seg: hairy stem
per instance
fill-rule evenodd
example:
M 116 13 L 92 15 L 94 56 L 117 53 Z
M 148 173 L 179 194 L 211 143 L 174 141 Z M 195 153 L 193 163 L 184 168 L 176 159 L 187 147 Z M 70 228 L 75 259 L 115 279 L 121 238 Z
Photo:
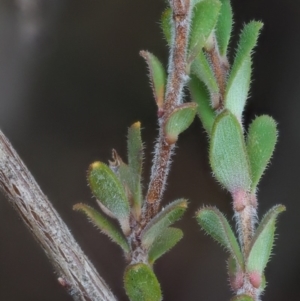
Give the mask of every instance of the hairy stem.
M 257 221 L 257 202 L 255 194 L 244 193 L 244 198 L 239 202 L 243 204 L 241 208 L 237 208 L 235 200 L 236 200 L 236 196 L 233 194 L 235 217 L 239 234 L 239 239 L 244 258 L 248 257 L 255 229 L 255 225 Z M 242 286 L 236 291 L 237 295 L 241 294 L 245 294 L 250 296 L 256 301 L 260 301 L 260 290 L 252 285 L 247 272 L 245 271 L 243 282 Z M 242 209 L 238 211 L 237 209 Z
M 183 89 L 186 83 L 187 79 L 186 69 L 187 65 L 186 59 L 188 38 L 189 34 L 191 9 L 190 0 L 171 0 L 170 3 L 173 13 L 173 27 L 172 41 L 169 60 L 168 77 L 165 99 L 162 113 L 158 120 L 160 129 L 159 130 L 159 134 L 155 148 L 155 153 L 149 186 L 147 194 L 143 220 L 146 222 L 150 220 L 158 211 L 161 199 L 163 194 L 173 152 L 175 145 L 167 142 L 164 131 L 164 125 L 167 117 L 176 107 L 182 103 L 183 95 Z
M 46 254 L 56 271 L 59 283 L 63 286 L 75 301 L 114 301 L 116 300 L 111 291 L 79 246 L 67 227 L 40 188 L 3 133 L 0 130 L 0 189 L 8 199 Z
M 244 258 L 248 257 L 255 229 L 255 225 L 257 221 L 257 201 L 255 196 L 246 191 L 237 191 L 232 193 L 234 216 L 236 221 L 239 238 L 239 241 Z M 219 90 L 215 95 L 211 95 L 211 103 L 214 110 L 218 112 L 222 111 L 224 109 L 224 105 L 227 82 L 227 76 L 229 68 L 230 67 L 226 56 L 222 57 L 219 52 L 218 46 L 216 42 L 216 38 L 213 33 L 210 38 L 209 48 L 206 48 L 205 51 L 208 57 L 216 79 Z M 246 271 L 244 271 L 243 280 L 241 286 L 235 291 L 236 295 L 245 294 L 252 297 L 256 301 L 260 301 L 260 291 L 252 285 L 248 275 Z
M 256 207 L 251 201 L 251 196 L 245 192 L 245 196 L 243 200 L 239 200 L 243 205 L 238 209 L 235 203 L 235 197 L 233 194 L 234 204 L 234 214 L 236 221 L 239 235 L 239 239 L 243 254 L 246 259 L 249 253 L 251 242 L 254 234 L 254 230 L 257 217 L 257 212 Z
M 213 109 L 218 110 L 218 111 L 223 109 L 224 105 L 225 94 L 226 88 L 227 75 L 229 68 L 229 66 L 228 61 L 226 57 L 224 58 L 220 56 L 219 50 L 216 42 L 216 38 L 214 34 L 210 37 L 212 41 L 210 49 L 206 49 L 206 52 L 210 60 L 210 62 L 212 66 L 219 89 L 219 93 L 217 95 L 213 95 L 211 100 Z

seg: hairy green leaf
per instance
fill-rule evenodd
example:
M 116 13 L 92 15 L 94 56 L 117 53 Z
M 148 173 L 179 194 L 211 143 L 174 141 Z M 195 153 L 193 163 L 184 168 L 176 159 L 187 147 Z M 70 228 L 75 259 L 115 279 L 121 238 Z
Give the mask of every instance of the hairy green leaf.
M 160 285 L 154 273 L 150 267 L 142 263 L 137 263 L 139 264 L 129 265 L 126 269 L 124 275 L 124 285 L 126 292 L 127 296 L 129 297 L 130 301 L 162 301 L 162 295 Z
M 183 232 L 179 229 L 170 227 L 171 228 L 166 228 L 154 241 L 149 250 L 148 257 L 149 263 L 152 264 L 159 258 L 171 249 L 181 240 L 183 236 Z
M 140 122 L 135 122 L 128 130 L 128 138 L 127 142 L 128 154 L 128 163 L 130 171 L 133 175 L 134 180 L 131 187 L 131 191 L 133 195 L 133 204 L 136 210 L 140 211 L 141 206 L 142 202 L 142 197 L 141 178 L 143 159 L 143 144 L 141 134 Z
M 192 23 L 190 37 L 190 49 L 192 50 L 196 48 L 200 50 L 204 47 L 207 40 L 209 36 L 213 30 L 217 22 L 218 16 L 221 6 L 220 1 L 216 0 L 204 0 L 199 2 L 194 6 L 193 11 Z
M 130 210 L 129 203 L 124 190 L 123 186 L 114 173 L 107 165 L 101 162 L 96 162 L 91 164 L 88 172 L 88 179 L 91 189 L 93 193 L 99 201 L 101 203 L 118 219 L 121 225 L 123 232 L 126 233 L 129 231 L 129 218 Z
M 161 27 L 165 38 L 169 46 L 171 45 L 172 31 L 171 27 L 172 17 L 172 12 L 171 8 L 167 8 L 163 13 L 161 17 Z
M 264 216 L 257 229 L 253 238 L 249 253 L 246 264 L 248 272 L 257 272 L 262 275 L 270 257 L 274 242 L 275 228 L 276 220 L 278 216 L 281 212 L 285 211 L 285 206 L 281 205 L 276 205 L 268 211 L 266 215 Z
M 165 70 L 163 66 L 156 56 L 147 51 L 140 51 L 140 55 L 145 59 L 149 69 L 149 75 L 153 92 L 156 103 L 159 109 L 162 109 L 164 100 L 165 89 L 166 81 L 166 74 Z
M 231 8 L 230 0 L 220 0 L 222 4 L 220 11 L 220 13 L 216 27 L 216 31 L 215 31 L 220 53 L 221 56 L 226 57 L 227 51 L 232 29 L 233 21 L 232 6 Z
M 243 63 L 238 70 L 234 79 L 227 87 L 225 98 L 225 107 L 230 111 L 237 117 L 240 122 L 242 121 L 242 115 L 248 96 L 251 80 L 251 58 L 249 57 L 243 61 Z
M 215 176 L 220 183 L 232 193 L 236 192 L 238 190 L 249 191 L 251 183 L 250 168 L 241 126 L 235 116 L 227 111 L 225 111 L 217 117 L 213 127 L 210 144 L 210 163 Z
M 110 168 L 118 178 L 122 184 L 126 193 L 127 199 L 131 201 L 132 197 L 132 191 L 134 190 L 136 178 L 137 178 L 136 173 L 134 173 L 130 167 L 125 163 L 124 163 L 122 159 L 114 149 L 112 151 L 112 155 L 113 161 L 109 161 L 109 166 Z
M 208 90 L 211 94 L 218 94 L 219 92 L 219 88 L 213 71 L 203 51 L 201 51 L 193 62 L 192 64 L 192 68 L 191 69 L 193 74 L 195 74 L 206 86 Z
M 183 104 L 178 106 L 167 116 L 166 117 L 164 127 L 165 136 L 168 143 L 172 144 L 176 142 L 178 138 L 179 134 L 180 134 L 188 128 L 193 121 L 197 111 L 197 104 L 195 103 L 185 103 Z
M 99 212 L 91 207 L 85 204 L 80 203 L 73 206 L 73 209 L 85 213 L 86 215 L 92 223 L 100 229 L 102 233 L 106 234 L 110 239 L 116 243 L 127 253 L 131 250 L 128 243 L 125 237 L 115 225 L 103 215 Z
M 230 78 L 233 76 L 240 67 L 245 59 L 251 56 L 253 49 L 256 45 L 259 34 L 263 24 L 264 23 L 256 21 L 252 21 L 247 24 L 244 27 L 240 36 L 239 44 L 237 50 L 236 55 L 231 71 Z
M 239 265 L 240 267 L 244 267 L 243 256 L 239 246 L 236 238 L 227 220 L 223 214 L 216 208 L 212 207 L 205 207 L 201 209 L 196 213 L 196 218 L 199 224 L 207 234 L 208 234 L 218 242 L 229 252 Z
M 198 104 L 197 111 L 204 128 L 209 135 L 211 134 L 212 129 L 214 121 L 215 121 L 216 115 L 210 104 L 210 96 L 208 91 L 204 84 L 197 78 L 195 76 L 191 76 L 191 79 L 189 83 L 189 89 L 191 94 L 192 100 Z
M 165 229 L 181 218 L 187 208 L 187 200 L 183 199 L 180 199 L 173 202 L 168 205 L 157 214 L 147 225 L 141 234 L 141 238 L 142 244 L 145 248 L 149 248 L 151 246 L 155 239 L 159 237 Z
M 255 190 L 271 158 L 274 151 L 277 140 L 277 134 L 276 123 L 272 117 L 265 115 L 256 118 L 251 124 L 248 131 L 247 140 L 247 149 L 251 168 L 252 178 L 252 191 L 256 191 Z
M 259 32 L 262 27 L 262 23 L 260 22 L 252 21 L 245 26 L 241 34 L 239 43 L 235 59 L 231 70 L 229 76 L 226 90 L 225 95 L 225 107 L 229 110 L 241 121 L 244 108 L 248 94 L 249 89 L 250 85 L 251 73 L 251 54 L 256 44 L 258 38 Z

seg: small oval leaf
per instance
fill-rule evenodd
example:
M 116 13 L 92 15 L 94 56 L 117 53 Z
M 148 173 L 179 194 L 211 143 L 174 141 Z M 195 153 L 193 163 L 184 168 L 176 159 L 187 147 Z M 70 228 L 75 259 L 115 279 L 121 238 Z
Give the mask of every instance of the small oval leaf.
M 258 272 L 262 275 L 270 257 L 274 242 L 274 238 L 276 226 L 276 219 L 280 213 L 286 210 L 285 206 L 281 205 L 276 205 L 268 211 L 266 215 L 264 216 L 257 229 L 253 238 L 250 248 L 249 254 L 246 263 L 248 273 L 249 272 Z
M 162 295 L 160 285 L 154 273 L 150 267 L 142 263 L 131 265 L 126 268 L 124 275 L 124 285 L 127 295 L 131 301 L 158 301 L 162 300 Z
M 92 191 L 96 198 L 118 219 L 121 225 L 122 229 L 124 233 L 129 233 L 129 218 L 130 210 L 129 203 L 122 185 L 112 170 L 105 164 L 101 162 L 94 162 L 90 167 L 88 173 L 88 180 Z
M 225 111 L 217 117 L 213 127 L 210 144 L 210 163 L 215 176 L 220 183 L 232 193 L 233 193 L 239 190 L 249 191 L 251 183 L 250 168 L 241 126 L 235 116 L 227 111 Z
M 149 250 L 148 257 L 149 263 L 152 264 L 159 258 L 171 249 L 181 240 L 183 236 L 183 232 L 179 229 L 170 227 L 166 229 L 162 232 L 160 236 L 155 239 Z
M 147 249 L 151 246 L 155 239 L 159 237 L 165 229 L 181 218 L 187 208 L 187 200 L 180 199 L 173 202 L 168 205 L 157 214 L 147 225 L 144 229 L 141 234 L 141 239 L 143 247 Z
M 251 168 L 252 178 L 252 184 L 251 188 L 254 192 L 264 172 L 268 165 L 274 151 L 277 140 L 278 133 L 277 132 L 276 123 L 272 117 L 265 115 L 256 118 L 251 124 L 248 131 L 247 140 L 246 144 Z
M 166 139 L 169 144 L 173 144 L 177 141 L 179 134 L 180 134 L 188 128 L 193 121 L 197 111 L 197 104 L 195 103 L 185 103 L 177 107 L 167 116 L 166 117 L 164 127 L 164 131 L 166 138 Z
M 123 249 L 125 253 L 128 253 L 130 250 L 129 244 L 124 236 L 116 226 L 103 215 L 101 213 L 89 206 L 81 203 L 80 203 L 73 206 L 73 209 L 85 213 L 86 215 L 92 223 L 100 229 L 102 233 L 106 234 L 110 239 L 116 243 Z
M 225 248 L 229 252 L 239 265 L 240 267 L 244 266 L 243 256 L 242 254 L 236 238 L 227 220 L 223 214 L 216 208 L 212 207 L 205 207 L 196 212 L 196 218 L 199 224 L 207 234 L 208 234 Z
M 207 89 L 203 83 L 197 78 L 195 76 L 191 76 L 191 79 L 189 83 L 189 88 L 191 95 L 193 101 L 198 104 L 197 111 L 200 119 L 202 123 L 204 128 L 209 135 L 211 135 L 212 128 L 216 117 L 216 115 L 210 104 L 210 98 L 209 93 Z

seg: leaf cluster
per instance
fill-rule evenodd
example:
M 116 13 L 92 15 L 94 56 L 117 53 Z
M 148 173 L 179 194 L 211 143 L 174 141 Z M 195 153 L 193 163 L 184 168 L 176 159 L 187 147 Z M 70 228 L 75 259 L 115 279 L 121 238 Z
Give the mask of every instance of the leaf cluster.
M 227 57 L 233 23 L 232 7 L 229 0 L 194 0 L 192 7 L 192 15 L 187 46 L 186 74 L 189 79 L 188 87 L 192 98 L 192 102 L 175 105 L 172 110 L 164 111 L 168 86 L 166 73 L 163 65 L 156 56 L 146 50 L 139 53 L 147 63 L 151 85 L 158 112 L 158 116 L 162 122 L 160 134 L 165 138 L 164 142 L 169 145 L 175 144 L 180 134 L 190 126 L 197 113 L 209 137 L 209 160 L 214 176 L 221 185 L 232 194 L 239 239 L 236 236 L 225 216 L 215 207 L 204 207 L 197 211 L 196 218 L 202 229 L 220 244 L 229 253 L 228 272 L 232 287 L 236 294 L 233 301 L 252 301 L 256 300 L 241 288 L 249 286 L 255 290 L 258 297 L 265 288 L 264 271 L 271 254 L 274 241 L 276 218 L 286 207 L 278 205 L 271 208 L 255 229 L 257 187 L 271 159 L 277 140 L 276 122 L 268 115 L 257 116 L 246 130 L 243 124 L 243 114 L 250 89 L 252 66 L 252 54 L 262 27 L 262 22 L 252 21 L 245 25 L 241 32 L 234 59 L 231 65 Z M 142 191 L 142 179 L 143 145 L 141 137 L 140 123 L 138 122 L 129 127 L 127 144 L 128 152 L 127 164 L 123 161 L 116 151 L 113 151 L 113 160 L 107 165 L 101 162 L 96 162 L 91 165 L 88 172 L 88 182 L 100 208 L 100 212 L 85 204 L 76 204 L 73 209 L 81 211 L 105 234 L 122 248 L 129 263 L 124 274 L 124 283 L 127 294 L 131 301 L 158 301 L 162 299 L 161 289 L 152 268 L 154 262 L 178 243 L 183 235 L 182 230 L 170 226 L 181 218 L 187 208 L 187 200 L 181 199 L 174 201 L 149 220 L 144 219 L 147 208 Z M 174 26 L 172 8 L 167 8 L 162 15 L 161 24 L 166 39 L 170 48 L 174 47 Z M 250 232 L 248 245 L 241 222 L 247 209 L 250 214 Z
M 178 243 L 183 236 L 182 230 L 175 228 L 169 226 L 181 218 L 187 208 L 187 200 L 180 199 L 171 203 L 155 216 L 142 228 L 143 219 L 142 212 L 145 205 L 144 199 L 142 193 L 142 178 L 143 146 L 141 135 L 140 123 L 136 122 L 128 130 L 128 138 L 127 142 L 128 154 L 128 165 L 124 162 L 114 149 L 112 154 L 113 160 L 107 165 L 102 162 L 95 162 L 90 165 L 88 172 L 88 182 L 92 192 L 96 199 L 101 211 L 99 211 L 85 204 L 76 204 L 73 209 L 83 212 L 95 226 L 96 226 L 114 242 L 118 244 L 122 249 L 129 263 L 124 273 L 124 283 L 127 294 L 132 301 L 150 300 L 152 301 L 161 300 L 162 296 L 160 286 L 152 269 L 154 262 Z M 119 227 L 114 221 L 118 221 Z
M 216 24 L 203 46 L 191 63 L 191 80 L 189 86 L 192 98 L 198 105 L 198 115 L 209 138 L 209 159 L 214 175 L 220 184 L 232 194 L 235 213 L 238 217 L 237 222 L 238 231 L 241 236 L 239 242 L 225 217 L 218 209 L 211 207 L 205 207 L 199 210 L 196 215 L 198 222 L 203 229 L 226 249 L 230 255 L 229 275 L 233 283 L 232 288 L 240 294 L 233 300 L 254 300 L 247 293 L 240 295 L 241 289 L 247 280 L 257 291 L 258 297 L 264 288 L 264 270 L 270 257 L 274 241 L 275 225 L 278 214 L 286 209 L 281 205 L 274 206 L 265 216 L 255 230 L 248 247 L 241 221 L 245 210 L 256 212 L 256 196 L 257 186 L 272 156 L 277 140 L 276 122 L 270 117 L 266 115 L 256 117 L 246 133 L 243 123 L 243 113 L 250 88 L 252 65 L 252 54 L 262 27 L 262 22 L 252 21 L 245 25 L 241 33 L 234 60 L 230 66 L 227 58 L 227 54 L 232 28 L 232 9 L 229 1 L 223 0 Z M 251 227 L 253 226 L 256 214 L 250 213 Z M 205 23 L 205 16 L 197 22 Z M 241 280 L 238 286 L 236 279 L 241 276 Z M 202 1 L 195 6 L 200 9 Z M 193 16 L 199 15 L 198 11 Z

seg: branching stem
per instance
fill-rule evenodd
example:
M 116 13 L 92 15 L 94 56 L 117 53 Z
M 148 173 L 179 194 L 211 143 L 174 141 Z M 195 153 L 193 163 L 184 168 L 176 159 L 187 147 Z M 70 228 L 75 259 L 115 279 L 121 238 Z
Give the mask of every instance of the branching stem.
M 171 144 L 167 142 L 164 131 L 164 125 L 167 117 L 175 108 L 183 102 L 183 90 L 187 80 L 186 68 L 187 64 L 186 60 L 188 39 L 190 26 L 190 19 L 191 9 L 190 0 L 171 0 L 170 3 L 173 13 L 173 17 L 172 19 L 174 31 L 172 35 L 172 41 L 170 53 L 168 73 L 168 78 L 164 105 L 162 113 L 158 119 L 159 125 L 159 134 L 155 149 L 154 160 L 147 194 L 143 221 L 147 222 L 158 212 L 161 199 L 164 191 L 173 152 L 176 143 Z

